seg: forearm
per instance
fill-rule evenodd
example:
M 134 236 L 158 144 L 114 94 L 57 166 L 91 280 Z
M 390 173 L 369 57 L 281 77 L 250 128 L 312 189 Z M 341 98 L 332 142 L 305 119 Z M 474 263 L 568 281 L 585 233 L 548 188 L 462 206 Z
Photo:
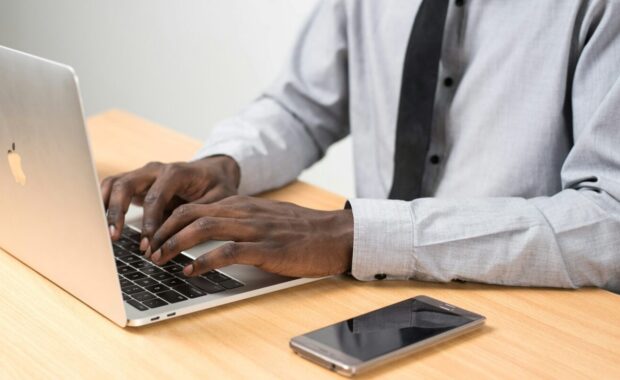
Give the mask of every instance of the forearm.
M 237 161 L 241 170 L 240 194 L 252 194 L 283 185 L 293 180 L 306 168 L 321 158 L 330 145 L 348 134 L 348 90 L 346 20 L 343 3 L 339 0 L 320 1 L 302 30 L 283 73 L 264 94 L 237 116 L 219 124 L 197 157 L 218 154 L 229 155 Z
M 503 198 L 460 200 L 425 198 L 410 202 L 363 200 L 352 201 L 355 227 L 352 274 L 360 280 L 372 280 L 376 274 L 384 273 L 390 278 L 410 278 L 444 282 L 456 279 L 506 285 L 563 287 L 608 286 L 620 275 L 620 223 L 617 201 L 606 194 L 587 191 L 565 190 L 555 196 L 528 200 L 517 198 Z
M 316 161 L 319 157 L 319 151 L 296 119 L 290 115 L 271 99 L 263 98 L 255 102 L 240 114 L 217 125 L 205 145 L 197 152 L 195 159 L 215 155 L 226 155 L 232 157 L 240 167 L 240 177 L 239 190 L 240 194 L 255 194 L 265 190 L 281 186 L 295 179 L 301 171 Z

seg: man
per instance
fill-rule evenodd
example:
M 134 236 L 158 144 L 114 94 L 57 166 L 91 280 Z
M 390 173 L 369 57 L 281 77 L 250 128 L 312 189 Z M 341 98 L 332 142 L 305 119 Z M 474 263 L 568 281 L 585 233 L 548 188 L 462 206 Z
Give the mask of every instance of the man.
M 620 1 L 581 1 L 527 0 L 517 2 L 464 0 L 380 1 L 326 0 L 319 3 L 299 37 L 285 72 L 267 92 L 235 117 L 220 124 L 192 163 L 156 164 L 104 180 L 102 187 L 112 239 L 117 239 L 130 201 L 145 205 L 142 248 L 156 264 L 163 264 L 182 250 L 209 239 L 234 241 L 198 258 L 183 271 L 191 276 L 234 263 L 255 265 L 272 272 L 294 276 L 319 276 L 349 272 L 360 280 L 385 279 L 460 280 L 509 285 L 567 287 L 596 286 L 620 290 L 620 21 Z M 350 200 L 350 209 L 327 212 L 306 209 L 290 204 L 230 195 L 255 193 L 286 184 L 320 158 L 330 145 L 351 133 L 353 140 L 358 199 Z

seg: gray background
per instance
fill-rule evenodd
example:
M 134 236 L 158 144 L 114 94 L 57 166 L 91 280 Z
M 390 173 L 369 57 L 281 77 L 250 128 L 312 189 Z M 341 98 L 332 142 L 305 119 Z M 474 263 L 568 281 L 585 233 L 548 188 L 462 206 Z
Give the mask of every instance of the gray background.
M 215 122 L 233 114 L 257 96 L 282 69 L 298 31 L 317 0 L 188 0 L 184 1 L 140 0 L 125 1 L 117 0 L 94 1 L 0 0 L 0 44 L 71 65 L 79 75 L 86 113 L 90 115 L 112 108 L 124 109 L 204 141 Z M 350 197 L 354 195 L 350 140 L 346 139 L 333 147 L 323 161 L 302 174 L 302 179 Z

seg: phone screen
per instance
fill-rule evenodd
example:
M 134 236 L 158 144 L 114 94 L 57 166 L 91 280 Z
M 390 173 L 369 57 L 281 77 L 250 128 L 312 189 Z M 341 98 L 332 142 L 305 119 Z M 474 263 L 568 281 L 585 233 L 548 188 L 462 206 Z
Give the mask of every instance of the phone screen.
M 306 336 L 332 348 L 338 350 L 362 361 L 366 361 L 416 343 L 468 323 L 475 319 L 466 317 L 416 299 L 411 299 L 404 301 L 306 334 Z

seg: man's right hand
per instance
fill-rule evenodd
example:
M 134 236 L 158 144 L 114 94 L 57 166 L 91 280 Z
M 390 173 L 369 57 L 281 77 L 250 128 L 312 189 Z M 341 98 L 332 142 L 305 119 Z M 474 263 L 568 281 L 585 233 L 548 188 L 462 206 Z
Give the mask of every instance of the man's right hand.
M 104 179 L 101 184 L 101 190 L 104 204 L 107 211 L 107 219 L 112 240 L 119 240 L 124 223 L 125 215 L 131 203 L 143 206 L 142 236 L 140 249 L 150 255 L 149 243 L 153 235 L 159 228 L 163 222 L 165 213 L 171 211 L 179 205 L 186 202 L 201 203 L 212 203 L 237 193 L 240 177 L 240 169 L 235 160 L 227 156 L 212 156 L 197 161 L 166 164 L 155 162 L 150 163 L 139 169 Z

